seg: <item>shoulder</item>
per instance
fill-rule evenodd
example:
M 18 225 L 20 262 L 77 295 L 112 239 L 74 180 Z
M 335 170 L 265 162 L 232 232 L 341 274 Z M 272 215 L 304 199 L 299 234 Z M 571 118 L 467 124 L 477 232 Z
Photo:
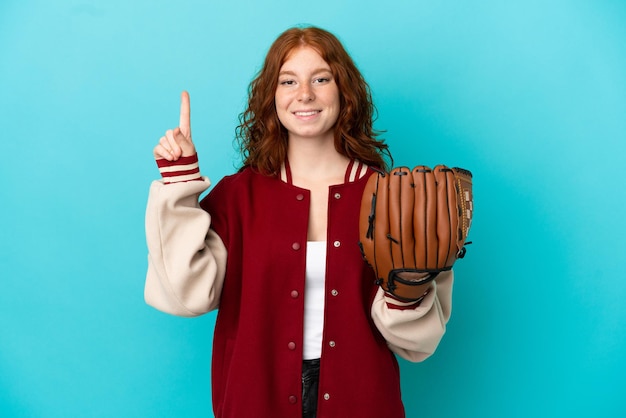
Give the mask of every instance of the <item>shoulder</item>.
M 249 196 L 251 191 L 256 190 L 260 188 L 264 189 L 276 182 L 276 178 L 263 175 L 247 166 L 236 173 L 226 176 L 219 180 L 202 201 L 201 204 L 203 208 L 208 209 L 213 205 L 213 202 L 220 202 L 221 207 L 229 202 L 239 202 L 247 196 Z
M 247 188 L 252 187 L 252 185 L 260 182 L 271 181 L 275 181 L 275 177 L 269 177 L 261 174 L 249 167 L 245 167 L 236 173 L 223 177 L 215 186 L 211 191 L 210 194 L 215 193 L 226 193 L 239 192 Z

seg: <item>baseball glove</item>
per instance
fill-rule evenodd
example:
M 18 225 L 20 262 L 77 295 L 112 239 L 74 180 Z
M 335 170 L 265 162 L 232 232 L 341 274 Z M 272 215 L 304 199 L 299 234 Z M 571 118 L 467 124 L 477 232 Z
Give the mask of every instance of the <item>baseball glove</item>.
M 377 282 L 387 292 L 400 301 L 412 302 L 421 300 L 427 292 L 431 282 L 440 272 L 450 270 L 457 259 L 465 256 L 465 245 L 472 218 L 473 205 L 472 186 L 472 174 L 467 170 L 439 165 L 433 168 L 418 166 L 411 170 L 407 167 L 394 168 L 390 173 L 377 172 L 371 175 L 363 193 L 360 212 L 360 246 L 364 258 L 375 271 Z

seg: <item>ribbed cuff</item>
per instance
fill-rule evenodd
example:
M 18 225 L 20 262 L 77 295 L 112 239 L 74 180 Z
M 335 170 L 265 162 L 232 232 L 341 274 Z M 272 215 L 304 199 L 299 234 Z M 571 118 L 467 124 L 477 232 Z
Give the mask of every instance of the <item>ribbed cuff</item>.
M 384 298 L 386 303 L 388 307 L 392 309 L 403 310 L 414 309 L 420 306 L 425 297 L 429 294 L 432 288 L 430 286 L 423 295 L 418 299 L 414 301 L 408 301 L 410 302 L 400 300 L 389 293 L 385 292 Z
M 202 178 L 200 174 L 198 159 L 197 153 L 192 156 L 182 157 L 175 161 L 169 161 L 165 159 L 157 159 L 156 162 L 165 184 L 201 180 Z

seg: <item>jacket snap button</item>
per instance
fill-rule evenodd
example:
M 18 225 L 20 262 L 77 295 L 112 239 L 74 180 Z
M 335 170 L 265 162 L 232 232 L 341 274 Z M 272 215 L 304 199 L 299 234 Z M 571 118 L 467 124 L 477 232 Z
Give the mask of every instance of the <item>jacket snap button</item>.
M 334 196 L 335 199 L 339 199 L 341 198 L 341 194 L 339 193 L 335 193 Z
M 292 245 L 292 249 L 295 250 L 299 250 L 300 248 L 300 244 L 298 242 L 294 242 Z
M 302 201 L 304 199 L 304 195 L 302 194 L 298 194 L 296 197 L 296 198 L 298 201 Z
M 296 346 L 297 345 L 293 342 L 289 342 L 288 345 L 288 349 L 291 350 L 295 350 Z
M 332 289 L 331 291 L 331 295 L 333 296 L 337 296 L 338 295 L 338 291 L 336 289 Z
M 337 248 L 338 247 L 341 245 L 340 241 L 334 241 L 333 245 Z
M 297 397 L 293 395 L 291 395 L 290 397 L 289 395 L 288 401 L 289 399 L 289 403 L 294 404 L 297 402 Z
M 292 290 L 291 293 L 291 297 L 295 299 L 296 298 L 298 298 L 299 294 L 300 293 L 296 290 Z
M 324 400 L 329 400 L 330 398 L 330 397 L 329 393 L 325 393 L 323 396 Z
M 330 341 L 329 344 L 330 347 L 335 347 L 336 344 L 335 341 Z

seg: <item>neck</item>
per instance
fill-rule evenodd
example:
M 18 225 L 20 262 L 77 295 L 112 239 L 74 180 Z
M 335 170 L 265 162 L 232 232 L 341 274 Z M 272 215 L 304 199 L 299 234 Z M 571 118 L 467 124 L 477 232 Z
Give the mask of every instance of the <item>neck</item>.
M 290 139 L 287 153 L 291 172 L 295 183 L 297 178 L 300 182 L 332 180 L 343 179 L 349 160 L 347 157 L 339 153 L 334 147 L 334 141 L 330 140 L 316 140 L 312 139 L 298 140 Z

